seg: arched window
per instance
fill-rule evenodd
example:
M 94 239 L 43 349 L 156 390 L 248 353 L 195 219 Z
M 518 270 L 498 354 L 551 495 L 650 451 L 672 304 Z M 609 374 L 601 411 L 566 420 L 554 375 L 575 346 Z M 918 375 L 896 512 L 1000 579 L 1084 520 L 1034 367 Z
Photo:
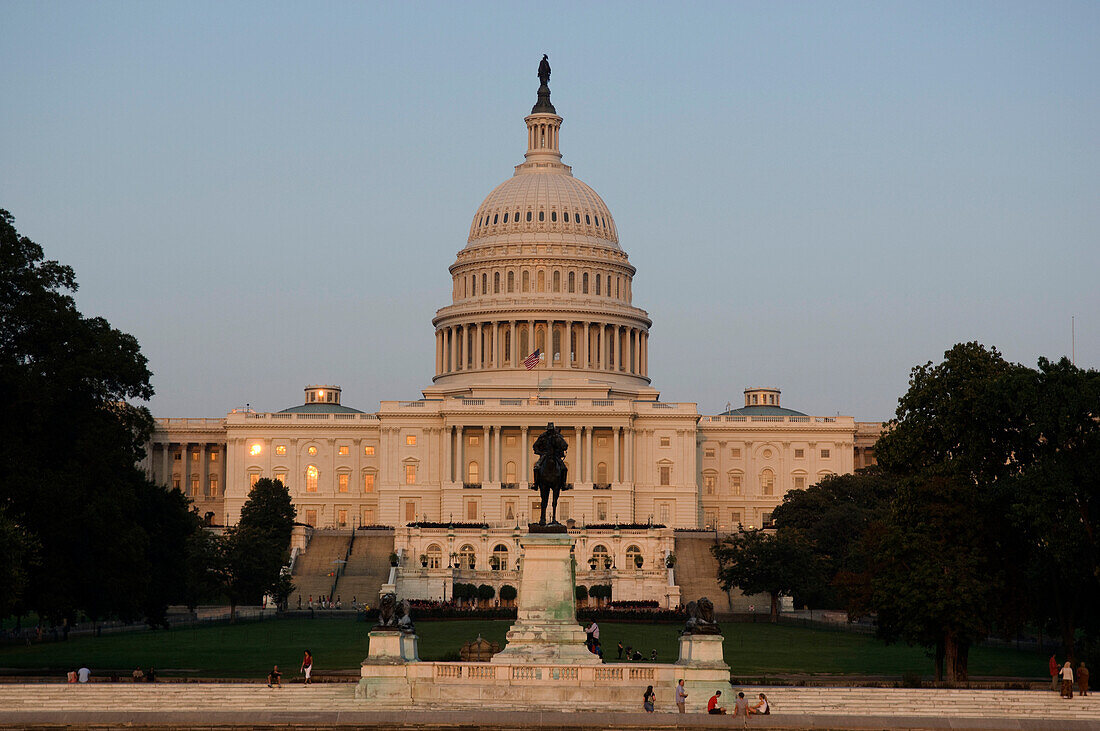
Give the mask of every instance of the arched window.
M 587 272 L 582 274 L 581 292 L 584 294 L 588 294 L 589 286 L 589 276 Z
M 640 549 L 637 545 L 630 545 L 627 549 L 626 553 L 627 565 L 629 567 L 641 568 L 644 561 L 642 553 Z
M 317 492 L 319 472 L 318 468 L 312 464 L 306 467 L 306 492 Z
M 568 279 L 567 290 L 570 294 L 575 292 L 575 272 L 571 271 L 568 274 Z
M 498 214 L 494 214 L 492 220 L 493 224 L 497 224 L 498 222 Z
M 527 210 L 526 215 L 526 219 L 527 223 L 532 221 L 532 212 Z
M 488 281 L 486 273 L 483 273 L 481 279 L 481 290 L 482 294 L 486 294 L 488 291 L 487 283 Z
M 442 560 L 442 552 L 440 546 L 434 543 L 429 545 L 426 551 L 427 561 L 427 568 L 432 569 L 437 569 L 441 568 Z
M 589 564 L 591 568 L 598 570 L 610 568 L 612 563 L 607 548 L 601 544 L 594 547 Z
M 557 212 L 552 210 L 551 215 L 551 219 L 552 223 L 557 221 Z
M 596 295 L 601 295 L 601 274 L 597 273 L 595 277 L 595 289 L 594 291 Z
M 615 277 L 615 296 L 617 299 L 620 298 L 620 291 L 621 277 Z
M 517 467 L 515 461 L 508 461 L 505 467 L 505 482 L 510 483 L 515 483 L 517 478 Z
M 537 273 L 536 280 L 538 292 L 545 292 L 545 271 L 541 269 Z
M 493 549 L 490 561 L 490 566 L 492 570 L 497 571 L 507 570 L 509 565 L 508 560 L 509 551 L 506 545 L 502 544 L 497 544 Z
M 561 291 L 561 274 L 560 270 L 555 270 L 553 273 L 552 287 L 554 292 L 556 293 Z
M 476 553 L 474 547 L 468 543 L 462 546 L 459 552 L 459 568 L 467 568 L 472 570 L 476 568 Z
M 775 481 L 774 472 L 770 469 L 766 469 L 762 470 L 760 477 L 761 491 L 762 495 L 771 495 L 774 493 Z
M 520 215 L 519 211 L 514 212 L 513 221 L 515 223 L 519 223 L 520 219 Z
M 522 283 L 521 290 L 524 292 L 528 292 L 530 288 L 530 275 L 529 271 L 525 270 L 522 273 Z
M 545 215 L 544 211 L 539 210 L 538 217 L 539 222 L 543 222 L 545 219 Z
M 608 482 L 608 470 L 606 462 L 599 462 L 596 467 L 596 483 L 605 484 Z
M 585 214 L 585 221 L 586 225 L 590 225 L 591 223 L 591 219 L 589 214 Z
M 479 475 L 479 464 L 475 461 L 471 461 L 468 466 L 467 477 L 468 477 L 467 482 L 472 484 L 476 484 L 480 482 Z
M 503 360 L 507 361 L 510 360 L 511 348 L 512 345 L 511 340 L 511 331 L 506 330 L 503 334 L 504 349 L 502 355 Z
M 560 329 L 556 328 L 553 330 L 552 347 L 552 356 L 554 361 L 557 362 L 562 360 L 561 349 L 561 337 L 562 333 Z
M 508 271 L 507 276 L 507 292 L 510 293 L 514 292 L 514 271 Z
M 499 271 L 494 273 L 494 293 L 500 293 L 500 286 L 501 284 L 500 279 L 500 275 Z
M 508 222 L 509 217 L 509 213 L 505 211 L 503 218 L 503 223 L 507 224 Z

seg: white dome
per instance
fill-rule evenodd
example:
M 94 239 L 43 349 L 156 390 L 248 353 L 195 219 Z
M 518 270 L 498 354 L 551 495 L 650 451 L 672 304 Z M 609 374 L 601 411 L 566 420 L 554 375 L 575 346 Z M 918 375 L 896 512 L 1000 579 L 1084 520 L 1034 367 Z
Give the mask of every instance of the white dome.
M 472 223 L 468 242 L 471 246 L 505 241 L 513 234 L 522 236 L 528 242 L 532 233 L 559 234 L 576 243 L 590 243 L 619 248 L 614 221 L 606 204 L 591 187 L 574 177 L 562 166 L 555 169 L 534 171 L 522 170 L 492 190 L 479 207 Z

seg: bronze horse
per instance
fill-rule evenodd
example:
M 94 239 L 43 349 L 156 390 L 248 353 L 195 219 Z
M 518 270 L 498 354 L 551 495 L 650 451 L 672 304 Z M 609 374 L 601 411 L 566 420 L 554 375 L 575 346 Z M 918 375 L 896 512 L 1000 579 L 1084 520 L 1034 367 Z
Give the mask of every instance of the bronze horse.
M 535 441 L 532 449 L 540 456 L 534 467 L 534 482 L 531 489 L 539 490 L 541 501 L 541 511 L 539 525 L 546 525 L 546 510 L 551 491 L 553 496 L 551 507 L 551 525 L 557 525 L 556 512 L 560 492 L 566 488 L 568 469 L 564 459 L 568 446 L 564 438 L 553 423 L 549 423 L 546 429 Z

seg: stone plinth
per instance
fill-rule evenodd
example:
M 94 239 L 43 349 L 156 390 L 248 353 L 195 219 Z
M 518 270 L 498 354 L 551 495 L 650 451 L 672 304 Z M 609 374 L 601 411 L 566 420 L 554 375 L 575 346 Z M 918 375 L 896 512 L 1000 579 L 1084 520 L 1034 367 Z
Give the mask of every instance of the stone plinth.
M 507 644 L 503 651 L 493 657 L 492 662 L 502 664 L 530 663 L 535 664 L 560 663 L 583 665 L 601 664 L 599 658 L 585 648 L 586 634 L 575 618 L 575 570 L 572 559 L 573 539 L 568 534 L 552 533 L 527 534 L 520 540 L 524 550 L 517 602 L 517 620 L 506 635 Z
M 684 666 L 714 668 L 729 671 L 729 666 L 724 662 L 723 644 L 724 638 L 720 635 L 694 634 L 685 634 L 680 636 L 679 643 L 679 658 L 676 664 Z
M 412 689 L 408 679 L 407 664 L 419 662 L 417 646 L 417 636 L 394 630 L 372 630 L 369 634 L 368 657 L 361 664 L 361 678 L 355 692 L 356 698 L 364 700 L 373 700 L 396 705 L 412 703 Z

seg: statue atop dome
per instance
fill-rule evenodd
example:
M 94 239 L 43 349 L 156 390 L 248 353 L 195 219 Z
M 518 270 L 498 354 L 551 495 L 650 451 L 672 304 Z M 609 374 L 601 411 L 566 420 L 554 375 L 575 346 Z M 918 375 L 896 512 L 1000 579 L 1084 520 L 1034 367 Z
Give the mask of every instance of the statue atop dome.
M 548 56 L 544 54 L 538 68 L 538 76 L 540 83 L 537 102 L 532 109 L 532 114 L 538 114 L 543 113 L 556 114 L 556 110 L 550 100 L 550 91 L 548 85 L 551 73 L 550 65 L 548 60 Z
M 548 59 L 548 55 L 544 54 L 539 65 L 538 76 L 542 86 L 548 86 L 551 73 L 551 68 Z

